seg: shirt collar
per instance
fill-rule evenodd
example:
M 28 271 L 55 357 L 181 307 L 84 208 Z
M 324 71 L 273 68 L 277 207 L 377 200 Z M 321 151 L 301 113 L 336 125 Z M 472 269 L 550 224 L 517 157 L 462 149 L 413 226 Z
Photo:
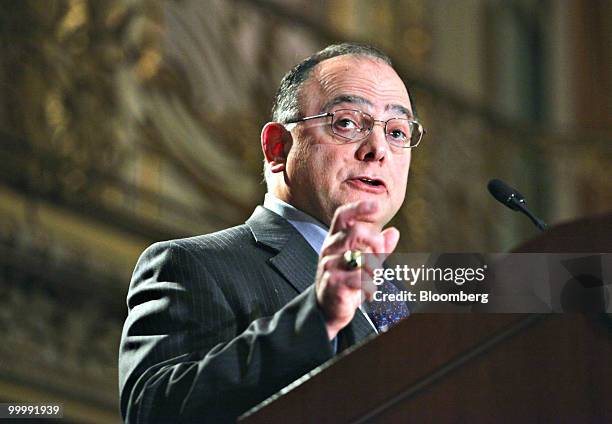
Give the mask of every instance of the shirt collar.
M 271 211 L 276 213 L 287 220 L 306 240 L 313 249 L 319 254 L 326 236 L 329 229 L 323 224 L 314 218 L 291 205 L 279 199 L 270 193 L 265 193 L 264 207 Z

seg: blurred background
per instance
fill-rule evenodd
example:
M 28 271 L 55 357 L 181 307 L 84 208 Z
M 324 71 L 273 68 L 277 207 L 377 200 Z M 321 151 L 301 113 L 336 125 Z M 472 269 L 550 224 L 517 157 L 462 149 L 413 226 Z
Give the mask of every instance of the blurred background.
M 502 178 L 522 191 L 534 211 L 551 224 L 612 211 L 612 2 L 604 0 L 285 0 L 7 0 L 0 2 L 0 268 L 0 401 L 63 402 L 66 422 L 119 422 L 116 356 L 125 311 L 125 295 L 135 261 L 146 246 L 155 241 L 209 232 L 242 223 L 263 199 L 259 131 L 268 119 L 273 97 L 281 76 L 301 59 L 332 42 L 348 40 L 370 43 L 389 53 L 412 94 L 418 115 L 429 133 L 414 153 L 406 202 L 394 223 L 402 230 L 399 252 L 504 252 L 537 234 L 528 220 L 496 203 L 485 190 L 489 178 Z

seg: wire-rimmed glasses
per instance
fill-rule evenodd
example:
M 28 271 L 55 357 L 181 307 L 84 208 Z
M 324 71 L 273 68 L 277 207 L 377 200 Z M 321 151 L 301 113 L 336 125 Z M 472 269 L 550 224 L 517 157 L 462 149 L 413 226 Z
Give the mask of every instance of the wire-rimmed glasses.
M 392 118 L 385 121 L 375 119 L 369 114 L 359 110 L 349 109 L 340 109 L 335 111 L 306 117 L 289 120 L 286 124 L 294 124 L 300 122 L 316 119 L 331 117 L 330 127 L 333 133 L 342 139 L 347 140 L 347 143 L 362 140 L 369 136 L 377 122 L 384 125 L 384 129 L 385 137 L 388 143 L 394 146 L 404 148 L 412 148 L 417 146 L 420 142 L 425 131 L 421 124 L 417 121 L 403 118 Z

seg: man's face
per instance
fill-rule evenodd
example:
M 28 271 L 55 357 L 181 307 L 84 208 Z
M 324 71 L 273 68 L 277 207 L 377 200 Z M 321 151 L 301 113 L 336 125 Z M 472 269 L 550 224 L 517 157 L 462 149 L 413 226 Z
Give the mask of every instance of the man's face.
M 343 204 L 368 199 L 378 201 L 378 213 L 369 218 L 371 222 L 382 228 L 398 211 L 404 200 L 411 156 L 410 150 L 392 146 L 386 141 L 382 124 L 377 123 L 368 137 L 362 140 L 346 144 L 344 140 L 333 133 L 329 125 L 331 118 L 324 118 L 300 123 L 292 130 L 293 144 L 288 154 L 286 165 L 287 201 L 329 226 L 336 209 Z M 301 116 L 309 116 L 344 109 L 356 109 L 370 114 L 374 119 L 384 121 L 396 117 L 412 119 L 412 108 L 406 88 L 396 72 L 389 65 L 374 59 L 345 55 L 323 61 L 314 68 L 310 77 L 303 85 L 300 94 Z M 365 179 L 376 180 L 375 186 Z

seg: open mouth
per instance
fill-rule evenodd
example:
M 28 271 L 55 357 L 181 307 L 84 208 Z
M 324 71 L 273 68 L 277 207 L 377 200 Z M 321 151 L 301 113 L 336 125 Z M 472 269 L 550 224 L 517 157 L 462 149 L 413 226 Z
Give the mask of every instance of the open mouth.
M 354 188 L 368 192 L 378 194 L 382 194 L 386 192 L 387 188 L 384 180 L 378 178 L 373 176 L 354 176 L 347 181 L 354 187 Z
M 381 180 L 365 178 L 366 177 L 359 177 L 358 180 L 368 185 L 373 186 L 382 186 L 384 185 L 382 181 Z

